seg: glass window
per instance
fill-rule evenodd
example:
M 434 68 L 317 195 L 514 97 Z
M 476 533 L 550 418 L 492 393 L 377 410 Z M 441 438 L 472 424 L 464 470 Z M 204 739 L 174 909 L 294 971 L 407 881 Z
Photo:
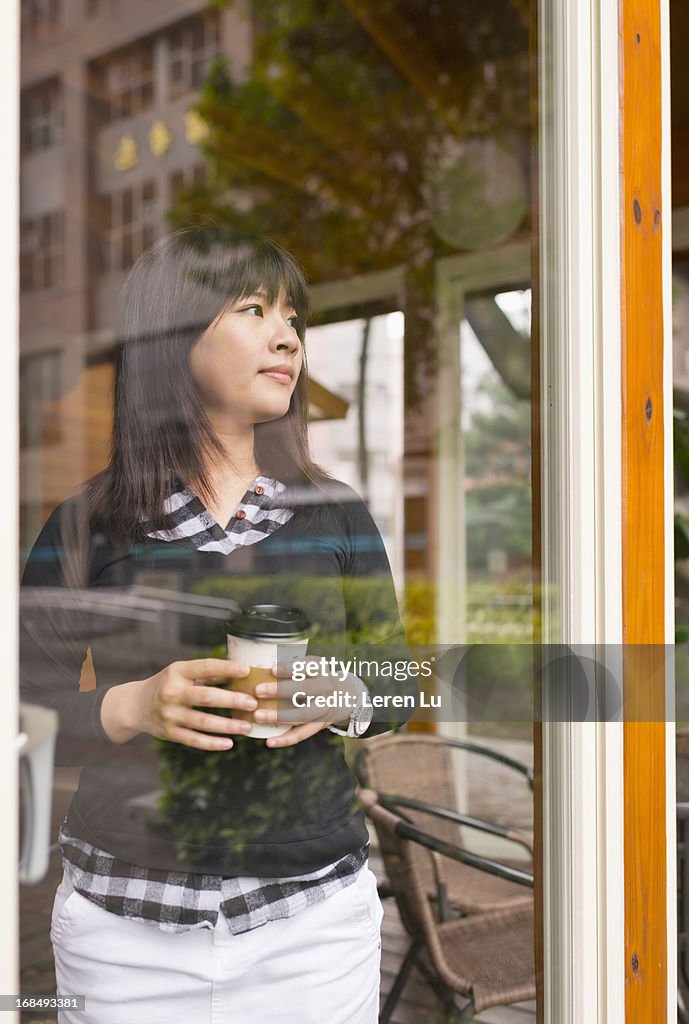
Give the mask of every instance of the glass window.
M 167 85 L 170 98 L 174 98 L 201 87 L 210 62 L 219 53 L 219 33 L 217 17 L 212 12 L 186 20 L 177 26 L 167 34 Z
M 317 461 L 327 466 L 336 477 L 348 483 L 364 496 L 381 532 L 394 569 L 401 575 L 403 563 L 402 536 L 402 504 L 399 486 L 403 454 L 403 353 L 404 317 L 398 310 L 387 314 L 313 327 L 308 334 L 308 353 L 310 376 L 317 386 L 317 394 L 312 396 L 312 444 Z
M 63 93 L 60 81 L 55 78 L 23 91 L 21 99 L 21 132 L 22 154 L 27 154 L 59 144 L 62 140 L 63 126 Z
M 32 218 L 22 220 L 20 227 L 20 284 L 22 291 L 31 292 L 54 287 L 62 284 L 64 279 L 64 215 L 62 211 L 55 211 Z
M 22 449 L 33 448 L 58 443 L 61 438 L 60 414 L 54 404 L 61 394 L 62 355 L 60 351 L 49 351 L 20 357 L 20 444 Z
M 467 538 L 467 641 L 473 643 L 494 643 L 500 637 L 515 643 L 530 642 L 533 636 L 532 535 L 531 498 L 530 312 L 531 294 L 529 289 L 509 291 L 468 295 L 460 331 L 462 395 L 462 425 L 465 460 L 465 483 Z
M 70 387 L 62 403 L 62 439 L 49 444 L 48 411 L 55 391 L 42 364 L 23 364 L 22 545 L 26 548 L 46 515 L 107 465 L 112 424 L 119 286 L 135 260 L 156 240 L 178 225 L 221 233 L 225 227 L 269 237 L 298 259 L 312 288 L 314 313 L 306 334 L 310 431 L 314 461 L 363 497 L 384 542 L 409 639 L 413 644 L 529 643 L 535 623 L 531 578 L 530 261 L 533 227 L 534 104 L 530 102 L 529 5 L 506 0 L 459 5 L 453 0 L 370 0 L 366 3 L 269 0 L 208 5 L 181 0 L 120 0 L 116 18 L 99 16 L 115 9 L 115 0 L 74 0 L 69 9 L 90 19 L 51 49 L 50 74 L 62 78 L 78 64 L 86 93 L 70 93 L 69 136 L 44 159 L 56 161 L 37 209 L 52 209 L 61 188 L 68 224 L 65 264 L 75 270 L 68 291 L 27 302 L 22 312 L 23 356 L 60 345 Z M 171 555 L 161 555 L 160 564 L 142 566 L 131 586 L 186 592 L 187 612 L 176 598 L 169 610 L 135 622 L 121 615 L 103 622 L 92 653 L 96 679 L 124 679 L 145 646 L 151 665 L 200 654 L 194 608 L 213 609 L 236 585 L 225 565 L 188 594 Z M 457 764 L 457 809 L 507 825 L 531 826 L 531 794 L 509 790 L 499 778 L 488 785 Z M 437 715 L 412 727 L 472 740 L 533 764 L 530 722 L 479 720 L 471 706 L 459 723 Z M 51 250 L 45 221 L 39 218 L 22 226 L 22 286 L 34 291 L 59 277 L 45 262 Z M 263 540 L 235 554 L 247 589 Z M 46 77 L 29 47 L 23 55 L 35 82 Z M 143 786 L 131 813 L 146 814 L 151 793 Z M 42 137 L 24 108 L 24 133 Z M 534 1020 L 534 1006 L 520 1009 L 524 1022 Z M 64 181 L 72 166 L 82 168 L 81 178 Z M 112 587 L 126 585 L 113 566 Z M 172 440 L 176 410 L 168 404 Z M 27 187 L 37 189 L 26 162 Z M 480 851 L 492 855 L 491 836 Z
M 189 187 L 203 184 L 207 176 L 207 169 L 205 164 L 199 163 L 173 172 L 170 176 L 169 181 L 170 196 L 174 200 L 182 190 Z
M 155 239 L 159 225 L 156 182 L 148 180 L 107 195 L 103 196 L 106 212 L 106 227 L 103 233 L 102 256 L 102 271 L 107 272 L 126 270 L 136 259 Z
M 102 99 L 105 104 L 105 121 L 113 121 L 147 111 L 152 105 L 154 93 L 153 50 L 151 42 L 137 42 L 101 61 L 95 70 L 102 87 Z
M 28 42 L 32 42 L 51 37 L 60 24 L 63 16 L 62 0 L 21 0 L 21 30 L 22 38 Z

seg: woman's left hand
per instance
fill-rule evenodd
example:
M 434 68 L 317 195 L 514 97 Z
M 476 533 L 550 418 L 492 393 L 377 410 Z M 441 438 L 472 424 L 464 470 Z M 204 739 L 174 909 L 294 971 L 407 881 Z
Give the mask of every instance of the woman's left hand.
M 277 678 L 275 682 L 264 682 L 257 685 L 255 695 L 262 701 L 268 699 L 278 704 L 277 709 L 260 708 L 253 713 L 257 723 L 275 725 L 285 724 L 291 726 L 284 734 L 266 739 L 268 747 L 283 747 L 295 745 L 311 737 L 331 724 L 346 725 L 358 692 L 352 677 L 341 679 L 326 674 L 310 675 L 303 681 L 296 681 L 292 678 L 291 667 L 281 665 L 272 669 Z M 315 697 L 329 697 L 336 700 L 337 707 L 317 706 L 312 702 Z M 304 659 L 317 664 L 320 658 Z

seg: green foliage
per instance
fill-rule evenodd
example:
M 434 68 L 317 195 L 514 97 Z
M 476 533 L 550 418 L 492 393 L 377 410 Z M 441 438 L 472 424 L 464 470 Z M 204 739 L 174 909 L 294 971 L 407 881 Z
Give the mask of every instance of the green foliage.
M 302 752 L 296 747 L 268 749 L 263 741 L 237 736 L 232 749 L 225 751 L 200 751 L 178 743 L 156 740 L 161 760 L 161 793 L 158 803 L 159 823 L 169 826 L 175 837 L 178 859 L 192 862 L 207 857 L 207 846 L 232 849 L 240 854 L 248 845 L 259 844 L 270 836 L 292 831 L 298 823 L 294 817 L 298 811 L 305 822 L 322 820 L 320 814 L 322 807 L 332 806 L 341 780 L 319 770 L 315 759 L 307 771 L 300 762 Z M 322 735 L 321 742 L 333 746 L 342 745 L 341 737 L 328 733 Z M 226 656 L 226 652 L 219 648 L 214 656 Z M 319 757 L 326 759 L 322 749 Z
M 478 397 L 483 399 L 486 408 L 474 411 L 464 438 L 466 476 L 470 486 L 466 493 L 467 555 L 469 569 L 483 569 L 486 552 L 492 548 L 499 548 L 510 554 L 529 558 L 532 548 L 531 526 L 532 516 L 532 498 L 530 478 L 531 420 L 530 402 L 518 399 L 494 374 L 484 376 L 476 390 Z
M 298 257 L 313 284 L 394 267 L 406 266 L 408 276 L 404 306 L 408 337 L 413 339 L 414 358 L 405 360 L 405 399 L 408 409 L 424 401 L 428 388 L 426 377 L 436 371 L 434 266 L 438 258 L 456 251 L 434 233 L 429 215 L 427 165 L 437 166 L 436 155 L 467 136 L 520 131 L 528 141 L 528 64 L 512 58 L 529 50 L 526 27 L 509 7 L 498 15 L 490 9 L 472 11 L 458 34 L 455 16 L 442 4 L 417 5 L 409 0 L 380 0 L 376 12 L 390 18 L 403 53 L 421 34 L 438 67 L 437 98 L 428 97 L 340 0 L 251 0 L 253 54 L 249 72 L 240 79 L 225 57 L 211 67 L 196 109 L 210 129 L 202 146 L 209 173 L 205 183 L 181 190 L 169 215 L 172 226 L 195 225 L 200 232 L 217 223 L 274 239 Z M 215 0 L 214 7 L 239 7 L 231 0 Z M 491 61 L 492 75 L 483 74 L 482 62 Z M 455 133 L 448 126 L 448 118 L 462 124 Z
M 416 580 L 408 580 L 405 584 L 402 606 L 402 616 L 409 644 L 436 643 L 436 588 L 433 582 Z
M 380 642 L 391 639 L 391 632 L 396 634 L 397 608 L 392 606 L 392 591 L 387 579 L 372 578 L 350 579 L 311 577 L 286 573 L 268 577 L 257 576 L 228 578 L 224 576 L 209 578 L 196 586 L 193 591 L 204 596 L 233 599 L 243 606 L 272 601 L 302 609 L 314 625 L 311 633 L 310 650 L 320 650 L 338 642 L 345 628 L 342 619 L 342 590 L 346 587 L 349 612 L 347 642 L 352 645 Z

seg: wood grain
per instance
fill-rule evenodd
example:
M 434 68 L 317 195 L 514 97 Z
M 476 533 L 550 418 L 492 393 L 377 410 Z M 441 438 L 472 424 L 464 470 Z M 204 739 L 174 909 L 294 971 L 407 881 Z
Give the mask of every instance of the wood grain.
M 664 582 L 663 298 L 662 294 L 661 67 L 659 0 L 620 0 L 621 105 L 622 411 L 622 566 L 625 710 L 624 743 L 625 978 L 625 1020 L 630 1024 L 660 1023 L 667 1019 L 667 991 L 665 779 Z

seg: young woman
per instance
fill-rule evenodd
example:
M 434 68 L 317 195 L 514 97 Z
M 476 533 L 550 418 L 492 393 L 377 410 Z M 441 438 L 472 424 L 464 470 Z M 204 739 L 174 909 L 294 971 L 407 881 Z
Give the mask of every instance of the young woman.
M 309 455 L 304 337 L 309 301 L 303 274 L 293 258 L 271 242 L 181 231 L 164 238 L 138 260 L 125 283 L 120 301 L 113 433 L 109 466 L 51 514 L 29 557 L 22 582 L 22 699 L 56 707 L 59 717 L 56 763 L 85 766 L 60 834 L 64 876 L 55 897 L 51 929 L 59 994 L 86 996 L 86 1011 L 63 1010 L 61 1024 L 247 1023 L 373 1024 L 378 1015 L 381 906 L 367 860 L 367 832 L 337 732 L 359 735 L 368 727 L 359 700 L 348 723 L 340 709 L 293 724 L 282 735 L 263 741 L 246 736 L 252 723 L 228 716 L 231 710 L 250 711 L 256 721 L 280 721 L 280 712 L 262 709 L 252 697 L 214 684 L 246 676 L 248 667 L 226 658 L 196 656 L 224 642 L 223 621 L 210 620 L 196 636 L 191 613 L 204 593 L 244 603 L 298 605 L 312 624 L 310 652 L 351 653 L 354 641 L 403 637 L 388 563 L 378 530 L 357 494 L 320 471 Z M 155 623 L 141 583 L 161 582 L 172 591 L 163 622 Z M 96 687 L 85 685 L 81 669 L 90 650 Z M 267 682 L 257 696 L 273 697 L 279 684 Z M 392 727 L 389 721 L 369 724 L 366 735 Z

